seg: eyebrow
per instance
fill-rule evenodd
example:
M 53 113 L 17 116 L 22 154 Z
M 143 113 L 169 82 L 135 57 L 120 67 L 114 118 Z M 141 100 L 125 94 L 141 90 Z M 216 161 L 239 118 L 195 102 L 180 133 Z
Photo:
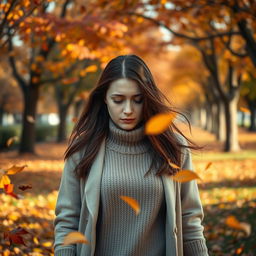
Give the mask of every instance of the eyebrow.
M 111 95 L 112 96 L 122 96 L 122 97 L 126 95 L 116 93 Z M 135 96 L 133 97 L 142 96 L 141 92 L 140 94 L 136 94 L 132 96 Z

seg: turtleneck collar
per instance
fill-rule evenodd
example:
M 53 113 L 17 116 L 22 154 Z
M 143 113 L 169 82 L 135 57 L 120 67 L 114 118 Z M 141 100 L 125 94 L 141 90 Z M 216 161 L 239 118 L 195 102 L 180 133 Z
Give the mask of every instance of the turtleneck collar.
M 109 133 L 106 143 L 107 141 L 107 147 L 115 151 L 117 151 L 121 153 L 130 154 L 135 154 L 147 152 L 149 147 L 144 131 L 144 124 L 132 130 L 127 131 L 120 128 L 113 122 L 111 118 L 109 118 Z

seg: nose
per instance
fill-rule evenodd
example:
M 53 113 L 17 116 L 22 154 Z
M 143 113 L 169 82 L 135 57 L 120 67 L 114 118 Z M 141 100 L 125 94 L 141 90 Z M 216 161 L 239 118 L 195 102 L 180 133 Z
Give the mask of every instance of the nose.
M 130 102 L 128 101 L 127 101 L 124 107 L 124 112 L 125 114 L 129 114 L 132 113 L 132 107 Z

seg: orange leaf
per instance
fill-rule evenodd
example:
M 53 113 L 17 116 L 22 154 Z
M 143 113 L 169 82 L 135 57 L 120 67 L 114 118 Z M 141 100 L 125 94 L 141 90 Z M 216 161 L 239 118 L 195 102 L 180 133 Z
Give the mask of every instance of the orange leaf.
M 182 170 L 178 172 L 173 176 L 172 175 L 172 179 L 176 180 L 174 181 L 183 182 L 187 182 L 195 179 L 199 179 L 202 180 L 198 175 L 198 174 L 193 171 L 189 170 Z
M 132 207 L 136 214 L 137 215 L 138 215 L 140 211 L 140 207 L 138 201 L 133 198 L 126 196 L 120 196 L 120 198 Z
M 5 184 L 4 187 L 4 189 L 7 195 L 9 195 L 17 199 L 19 199 L 19 196 L 14 193 L 13 190 L 14 185 L 12 184 Z
M 82 243 L 88 244 L 89 243 L 86 238 L 82 233 L 75 231 L 77 232 L 71 232 L 66 235 L 63 241 L 63 245 L 67 245 L 71 244 Z
M 16 136 L 14 136 L 8 139 L 6 144 L 8 148 L 13 142 L 18 140 L 18 137 Z
M 180 167 L 175 164 L 171 162 L 170 163 L 170 159 L 168 159 L 168 164 L 175 169 L 180 169 Z
M 172 113 L 161 113 L 155 115 L 148 120 L 145 125 L 145 133 L 149 135 L 154 135 L 159 134 L 167 130 L 170 125 L 175 118 L 176 116 L 176 114 Z
M 235 216 L 231 215 L 226 218 L 225 222 L 228 226 L 236 229 L 243 230 L 247 235 L 248 237 L 251 233 L 251 225 L 247 223 L 243 222 L 239 222 L 236 218 Z
M 4 187 L 4 189 L 7 194 L 13 192 L 13 189 L 14 185 L 12 184 L 5 184 Z
M 250 113 L 250 110 L 249 109 L 244 107 L 240 107 L 240 111 L 244 112 L 245 113 Z
M 26 166 L 27 168 L 27 165 L 19 166 L 13 165 L 15 166 L 13 166 L 6 170 L 6 172 L 8 175 L 12 175 L 22 171 Z
M 205 170 L 206 171 L 212 164 L 212 162 L 210 162 L 206 165 Z
M 72 120 L 72 122 L 76 123 L 78 120 L 78 118 L 77 117 L 73 117 Z

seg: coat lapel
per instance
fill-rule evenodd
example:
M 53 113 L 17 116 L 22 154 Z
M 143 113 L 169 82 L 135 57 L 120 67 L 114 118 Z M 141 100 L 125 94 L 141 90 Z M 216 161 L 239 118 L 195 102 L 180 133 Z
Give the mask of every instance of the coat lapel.
M 175 198 L 176 193 L 175 182 L 168 176 L 163 174 L 162 178 L 164 189 L 166 204 L 166 210 L 167 208 L 166 217 L 166 256 L 178 255 L 177 254 L 177 239 L 176 235 L 177 229 L 175 222 L 176 224 L 176 218 L 175 213 L 176 213 L 175 209 L 176 197 Z
M 100 149 L 93 163 L 87 180 L 85 186 L 85 202 L 87 206 L 89 212 L 88 221 L 86 228 L 85 234 L 88 239 L 90 242 L 90 246 L 86 245 L 88 251 L 90 247 L 90 253 L 80 255 L 92 255 L 94 254 L 96 239 L 96 225 L 98 216 L 100 197 L 100 185 L 103 167 L 105 151 L 105 139 L 104 139 L 100 147 Z

